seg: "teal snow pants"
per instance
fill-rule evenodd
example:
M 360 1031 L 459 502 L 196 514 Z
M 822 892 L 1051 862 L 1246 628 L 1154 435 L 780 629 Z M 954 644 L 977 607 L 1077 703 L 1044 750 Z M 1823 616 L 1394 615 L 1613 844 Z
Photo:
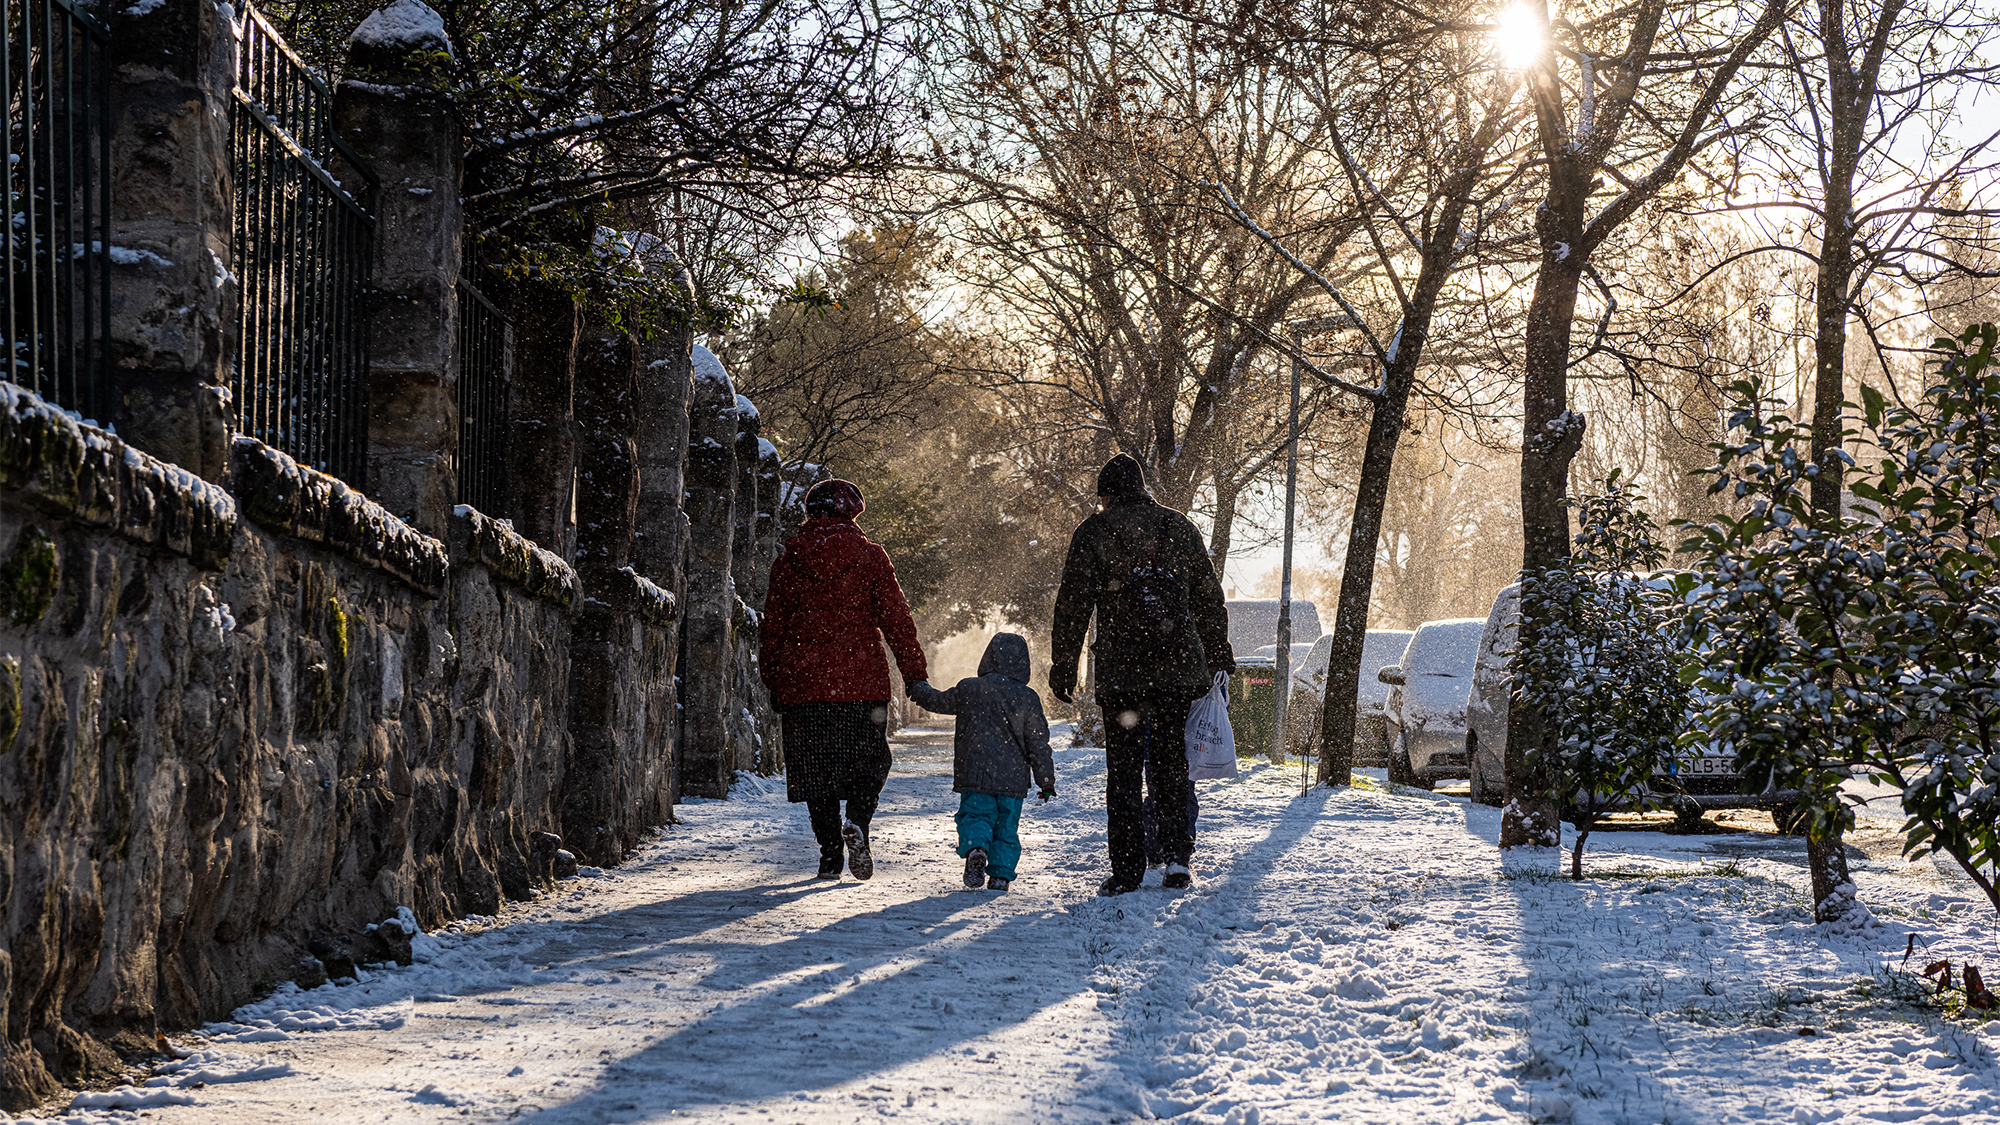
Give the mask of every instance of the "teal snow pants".
M 983 849 L 987 855 L 987 872 L 992 876 L 1012 881 L 1016 876 L 1016 866 L 1021 854 L 1018 826 L 1025 799 L 974 793 L 962 793 L 955 818 L 958 835 L 957 854 L 963 857 L 975 849 Z

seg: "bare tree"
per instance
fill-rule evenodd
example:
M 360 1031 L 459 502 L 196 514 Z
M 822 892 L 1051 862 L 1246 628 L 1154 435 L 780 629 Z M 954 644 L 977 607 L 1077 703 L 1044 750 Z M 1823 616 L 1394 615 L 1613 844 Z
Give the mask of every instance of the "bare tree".
M 1432 333 L 1459 272 L 1491 250 L 1508 224 L 1526 167 L 1511 139 L 1525 112 L 1517 96 L 1519 83 L 1496 68 L 1488 38 L 1476 21 L 1370 12 L 1365 27 L 1352 9 L 1327 3 L 1306 19 L 1257 29 L 1260 42 L 1280 43 L 1285 72 L 1297 74 L 1320 119 L 1332 125 L 1319 139 L 1325 159 L 1340 171 L 1346 207 L 1359 217 L 1358 250 L 1338 260 L 1329 247 L 1277 232 L 1223 184 L 1211 185 L 1233 217 L 1282 261 L 1313 282 L 1318 305 L 1335 313 L 1354 335 L 1353 358 L 1373 371 L 1372 385 L 1355 385 L 1314 366 L 1322 381 L 1367 403 L 1369 422 L 1353 503 L 1325 690 L 1319 780 L 1344 785 L 1350 778 L 1355 696 L 1379 553 L 1371 548 L 1381 536 L 1388 490 L 1411 399 L 1429 362 Z M 1318 263 L 1342 260 L 1347 276 L 1330 279 Z
M 1568 376 L 1578 357 L 1571 346 L 1580 287 L 1601 285 L 1592 257 L 1623 224 L 1680 180 L 1691 159 L 1742 129 L 1720 112 L 1746 62 L 1771 38 L 1787 11 L 1789 0 L 1768 0 L 1759 11 L 1707 0 L 1641 0 L 1632 4 L 1574 6 L 1552 25 L 1546 3 L 1526 4 L 1543 46 L 1526 68 L 1546 177 L 1545 195 L 1535 220 L 1541 252 L 1524 343 L 1522 479 L 1523 572 L 1542 572 L 1568 556 L 1570 541 L 1566 496 L 1569 465 L 1583 438 L 1583 417 L 1569 409 Z M 1501 846 L 1556 846 L 1560 830 L 1546 786 L 1528 767 L 1551 742 L 1532 700 L 1521 700 L 1510 711 Z M 1531 613 L 1521 622 L 1520 645 L 1534 645 L 1537 625 Z M 1599 325 L 1609 325 L 1609 304 Z
M 777 302 L 717 345 L 735 376 L 739 391 L 755 401 L 771 432 L 783 435 L 783 454 L 788 468 L 807 463 L 839 466 L 875 457 L 884 443 L 904 440 L 925 415 L 939 407 L 939 381 L 952 366 L 954 335 L 919 309 L 930 288 L 936 238 L 913 227 L 848 234 L 822 263 L 799 278 L 797 299 Z
M 1354 227 L 1341 173 L 1318 162 L 1332 128 L 1283 70 L 1261 65 L 1257 46 L 1146 10 L 1086 11 L 1072 0 L 1031 7 L 1005 1 L 962 8 L 950 29 L 956 62 L 939 73 L 932 104 L 941 110 L 926 168 L 954 211 L 947 229 L 964 243 L 960 275 L 1008 318 L 1004 330 L 1029 340 L 1030 357 L 993 388 L 1023 406 L 1019 420 L 1048 426 L 1023 440 L 1138 457 L 1164 502 L 1186 510 L 1206 495 L 1213 518 L 1211 552 L 1218 568 L 1226 561 L 1238 498 L 1249 483 L 1271 470 L 1282 448 L 1284 321 L 1317 286 L 1231 220 L 1226 206 L 1250 207 L 1268 227 L 1312 247 L 1310 269 L 1329 271 Z M 1307 424 L 1333 401 L 1323 382 L 1305 402 Z M 1227 206 L 1207 184 L 1222 185 Z
M 904 93 L 898 68 L 911 56 L 894 22 L 869 0 L 775 0 L 753 5 L 713 4 L 698 0 L 433 0 L 453 47 L 437 60 L 437 81 L 452 93 L 467 143 L 464 195 L 470 233 L 485 242 L 476 251 L 490 261 L 509 247 L 541 245 L 541 265 L 570 241 L 561 232 L 572 215 L 611 208 L 619 225 L 639 230 L 671 225 L 675 212 L 657 205 L 672 195 L 698 200 L 755 228 L 790 232 L 829 182 L 884 171 L 892 162 Z M 380 0 L 272 0 L 272 14 L 305 55 L 331 75 L 340 71 L 347 35 Z M 555 219 L 559 232 L 550 240 L 538 227 Z

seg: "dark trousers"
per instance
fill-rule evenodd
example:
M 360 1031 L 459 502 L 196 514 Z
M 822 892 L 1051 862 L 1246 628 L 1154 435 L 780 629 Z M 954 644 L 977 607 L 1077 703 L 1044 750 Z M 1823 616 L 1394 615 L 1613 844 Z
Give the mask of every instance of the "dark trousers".
M 1153 758 L 1149 756 L 1145 769 L 1148 792 L 1144 802 L 1145 831 L 1144 836 L 1144 849 L 1148 866 L 1163 864 L 1167 861 L 1159 840 L 1156 792 L 1159 786 L 1155 776 L 1156 767 Z M 1190 843 L 1190 858 L 1198 838 L 1198 825 L 1199 805 L 1197 788 L 1190 783 L 1187 790 L 1186 816 Z
M 1107 761 L 1106 800 L 1108 824 L 1107 832 L 1113 877 L 1123 884 L 1136 885 L 1142 882 L 1146 866 L 1144 792 L 1149 787 L 1156 806 L 1163 811 L 1187 809 L 1190 786 L 1185 753 L 1185 730 L 1189 701 L 1185 699 L 1114 698 L 1099 700 L 1105 720 Z M 1166 863 L 1186 863 L 1192 854 L 1192 840 L 1188 816 L 1167 814 L 1158 818 L 1158 846 Z
M 820 846 L 823 859 L 833 859 L 843 856 L 841 803 L 836 797 L 805 801 L 815 837 Z M 877 795 L 864 798 L 849 799 L 846 803 L 847 814 L 845 819 L 853 823 L 866 834 L 878 802 Z

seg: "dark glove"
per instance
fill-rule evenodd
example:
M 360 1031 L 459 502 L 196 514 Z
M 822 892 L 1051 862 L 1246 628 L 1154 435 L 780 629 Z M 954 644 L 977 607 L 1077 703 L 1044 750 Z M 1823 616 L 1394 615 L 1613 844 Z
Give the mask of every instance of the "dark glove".
M 1074 694 L 1076 681 L 1074 669 L 1052 668 L 1049 674 L 1049 684 L 1052 692 L 1057 699 L 1066 704 L 1074 704 Z
M 1043 788 L 1040 792 L 1040 801 L 1044 804 L 1058 795 L 1053 788 Z

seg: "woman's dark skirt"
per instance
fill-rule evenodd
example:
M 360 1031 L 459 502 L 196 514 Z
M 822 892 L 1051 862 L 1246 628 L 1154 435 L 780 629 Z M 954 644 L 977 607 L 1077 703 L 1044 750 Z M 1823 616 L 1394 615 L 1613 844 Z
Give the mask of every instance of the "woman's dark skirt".
M 886 737 L 887 701 L 823 702 L 787 705 L 780 709 L 789 802 L 803 802 L 827 799 L 849 800 L 873 798 L 879 794 L 889 774 L 892 760 Z

